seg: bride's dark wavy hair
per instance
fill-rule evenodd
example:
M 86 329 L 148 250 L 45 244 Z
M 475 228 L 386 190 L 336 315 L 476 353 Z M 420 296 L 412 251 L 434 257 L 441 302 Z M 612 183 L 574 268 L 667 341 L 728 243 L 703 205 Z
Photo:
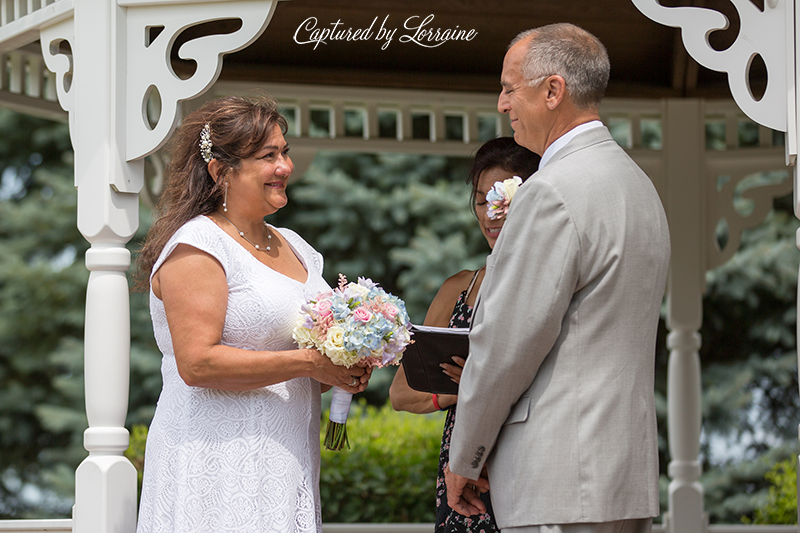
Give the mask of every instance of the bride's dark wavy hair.
M 539 169 L 540 156 L 517 144 L 512 137 L 499 137 L 486 142 L 476 152 L 466 183 L 472 185 L 470 200 L 472 210 L 477 216 L 476 205 L 476 200 L 478 184 L 482 173 L 487 170 L 495 168 L 500 168 L 520 177 L 524 181 Z
M 147 290 L 154 265 L 167 242 L 182 225 L 198 215 L 207 215 L 218 209 L 222 201 L 223 192 L 222 179 L 215 181 L 208 171 L 208 165 L 200 153 L 200 136 L 204 125 L 209 124 L 213 158 L 221 164 L 220 178 L 240 168 L 242 160 L 254 156 L 266 143 L 277 125 L 285 135 L 288 124 L 278 111 L 276 101 L 270 97 L 251 99 L 235 96 L 230 96 L 210 101 L 186 117 L 168 144 L 168 152 L 171 157 L 165 172 L 165 187 L 157 207 L 158 217 L 149 230 L 144 243 L 136 258 L 133 290 Z

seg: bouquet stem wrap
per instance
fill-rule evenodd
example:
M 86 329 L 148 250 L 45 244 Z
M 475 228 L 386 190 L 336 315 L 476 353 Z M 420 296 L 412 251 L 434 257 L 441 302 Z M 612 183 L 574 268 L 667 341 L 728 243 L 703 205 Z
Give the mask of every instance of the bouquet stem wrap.
M 350 448 L 346 428 L 346 423 L 350 410 L 353 394 L 338 387 L 332 387 L 332 394 L 329 423 L 326 432 L 325 445 L 328 450 L 339 451 L 345 447 Z

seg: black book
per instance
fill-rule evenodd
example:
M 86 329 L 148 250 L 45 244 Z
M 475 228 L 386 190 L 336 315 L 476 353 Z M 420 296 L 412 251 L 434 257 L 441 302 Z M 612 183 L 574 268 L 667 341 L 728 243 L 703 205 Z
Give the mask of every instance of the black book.
M 407 346 L 402 361 L 407 381 L 411 388 L 419 391 L 440 394 L 458 394 L 458 384 L 445 374 L 439 364 L 444 363 L 454 364 L 452 357 L 457 356 L 466 359 L 469 351 L 468 328 L 444 328 L 412 325 L 413 343 Z

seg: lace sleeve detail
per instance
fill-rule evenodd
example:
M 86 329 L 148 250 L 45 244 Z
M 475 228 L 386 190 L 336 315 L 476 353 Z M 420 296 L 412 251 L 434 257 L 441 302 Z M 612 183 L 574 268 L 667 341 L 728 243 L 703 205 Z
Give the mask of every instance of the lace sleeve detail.
M 227 276 L 230 262 L 230 252 L 225 242 L 213 221 L 204 216 L 198 216 L 186 223 L 170 238 L 153 267 L 151 275 L 151 282 L 153 276 L 179 244 L 187 244 L 212 256 L 220 263 Z

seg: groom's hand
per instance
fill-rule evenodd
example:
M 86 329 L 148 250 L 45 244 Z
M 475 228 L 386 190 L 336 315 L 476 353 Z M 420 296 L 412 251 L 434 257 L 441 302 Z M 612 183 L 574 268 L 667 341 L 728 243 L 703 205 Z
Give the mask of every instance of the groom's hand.
M 477 480 L 471 480 L 463 476 L 451 472 L 447 464 L 444 469 L 445 481 L 447 489 L 447 500 L 450 507 L 457 512 L 465 516 L 471 516 L 488 512 L 486 506 L 480 498 L 480 494 L 489 491 L 488 479 L 482 477 Z

